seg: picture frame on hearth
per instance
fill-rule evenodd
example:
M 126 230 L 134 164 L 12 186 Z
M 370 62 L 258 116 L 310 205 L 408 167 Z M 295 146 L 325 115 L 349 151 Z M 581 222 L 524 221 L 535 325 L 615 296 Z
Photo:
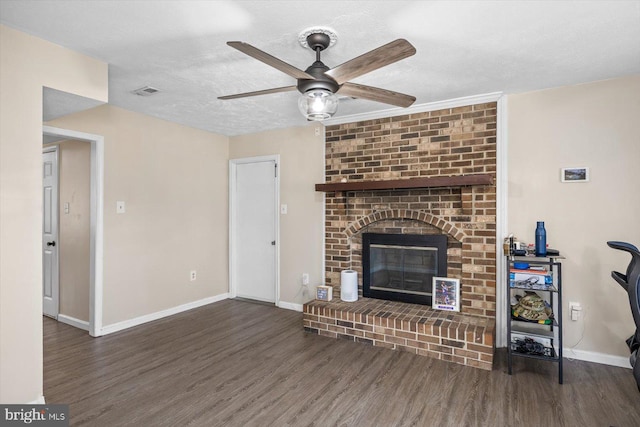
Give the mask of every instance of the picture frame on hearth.
M 333 288 L 330 286 L 321 285 L 316 287 L 316 299 L 322 301 L 327 301 L 327 302 L 332 300 L 332 294 Z
M 432 296 L 432 307 L 435 309 L 447 311 L 460 311 L 460 280 L 458 279 L 441 277 L 433 277 Z

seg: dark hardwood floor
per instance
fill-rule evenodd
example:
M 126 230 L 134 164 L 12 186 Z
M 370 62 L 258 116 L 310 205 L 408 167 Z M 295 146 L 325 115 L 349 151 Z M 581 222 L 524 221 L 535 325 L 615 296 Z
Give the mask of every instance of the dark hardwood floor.
M 499 351 L 494 370 L 490 372 L 400 352 L 308 334 L 302 330 L 302 314 L 244 301 L 227 300 L 101 338 L 92 338 L 85 332 L 47 318 L 44 319 L 44 390 L 47 403 L 69 403 L 72 426 L 328 426 L 332 425 L 363 426 L 640 426 L 640 396 L 629 370 L 579 361 L 565 361 L 565 385 L 557 384 L 557 364 L 517 358 L 512 377 L 506 373 L 505 353 Z

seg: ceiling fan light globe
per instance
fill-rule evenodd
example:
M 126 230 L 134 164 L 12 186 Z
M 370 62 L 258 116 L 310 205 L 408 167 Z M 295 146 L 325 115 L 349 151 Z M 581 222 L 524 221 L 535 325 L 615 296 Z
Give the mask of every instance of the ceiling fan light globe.
M 319 121 L 327 119 L 331 117 L 336 113 L 338 105 L 338 97 L 330 91 L 325 89 L 314 89 L 306 92 L 299 97 L 298 102 L 298 106 L 301 113 L 309 120 Z

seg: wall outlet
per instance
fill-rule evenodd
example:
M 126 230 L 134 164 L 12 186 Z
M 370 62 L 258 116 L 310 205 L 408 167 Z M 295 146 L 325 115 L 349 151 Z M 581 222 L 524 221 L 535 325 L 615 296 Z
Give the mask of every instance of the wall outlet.
M 570 316 L 572 321 L 576 321 L 580 318 L 582 310 L 583 309 L 579 302 L 569 302 L 569 306 Z
M 309 274 L 307 273 L 303 273 L 302 276 L 302 284 L 304 285 L 308 285 L 310 281 Z
M 197 273 L 196 270 L 192 270 L 190 273 L 190 281 L 196 281 L 197 277 Z

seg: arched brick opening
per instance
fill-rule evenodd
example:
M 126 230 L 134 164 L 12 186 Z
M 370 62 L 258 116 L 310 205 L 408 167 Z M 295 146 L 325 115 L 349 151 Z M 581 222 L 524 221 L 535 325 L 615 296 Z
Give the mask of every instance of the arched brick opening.
M 450 223 L 429 213 L 413 210 L 387 209 L 389 210 L 378 211 L 374 212 L 369 215 L 362 217 L 348 225 L 344 231 L 348 239 L 359 232 L 364 228 L 376 222 L 386 220 L 413 220 L 423 222 L 439 229 L 444 233 L 449 235 L 459 242 L 463 244 L 466 234 Z
M 362 269 L 363 265 L 362 252 L 363 252 L 362 237 L 364 233 L 420 235 L 447 235 L 447 270 L 444 274 L 448 277 L 462 277 L 462 270 L 463 242 L 467 235 L 452 224 L 427 212 L 409 209 L 385 209 L 375 211 L 368 215 L 363 216 L 348 224 L 343 231 L 344 253 L 349 257 L 347 263 L 350 268 L 359 272 L 358 281 L 360 295 L 362 295 L 363 281 Z

